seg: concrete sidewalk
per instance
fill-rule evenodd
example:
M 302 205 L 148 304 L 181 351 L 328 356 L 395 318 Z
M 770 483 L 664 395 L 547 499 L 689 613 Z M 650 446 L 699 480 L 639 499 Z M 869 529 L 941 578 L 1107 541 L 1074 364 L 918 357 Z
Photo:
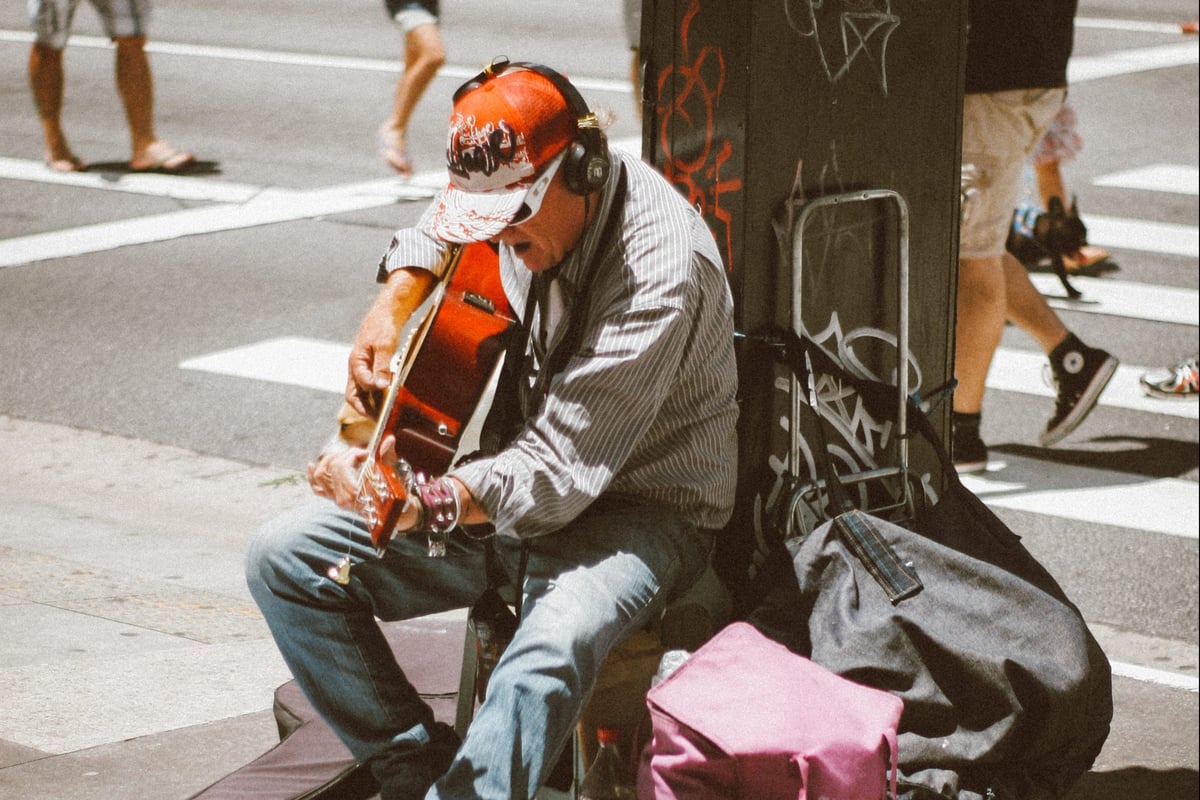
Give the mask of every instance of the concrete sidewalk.
M 241 465 L 139 441 L 0 417 L 0 552 L 5 568 L 0 581 L 0 638 L 0 682 L 4 711 L 0 718 L 0 797 L 89 798 L 183 798 L 270 746 L 276 736 L 270 712 L 273 689 L 290 677 L 245 586 L 240 555 L 255 524 L 308 498 L 308 489 L 298 474 Z
M 271 707 L 273 689 L 290 678 L 244 585 L 241 563 L 245 541 L 257 524 L 310 497 L 302 476 L 294 472 L 235 463 L 145 442 L 0 416 L 0 640 L 0 799 L 49 798 L 56 800 L 183 800 L 278 742 Z M 1147 668 L 1149 676 L 1180 674 L 1181 684 L 1122 676 L 1113 680 L 1117 707 L 1112 734 L 1095 768 L 1070 795 L 1071 800 L 1121 797 L 1192 800 L 1198 795 L 1198 695 L 1194 688 L 1196 647 L 1094 627 L 1111 659 Z

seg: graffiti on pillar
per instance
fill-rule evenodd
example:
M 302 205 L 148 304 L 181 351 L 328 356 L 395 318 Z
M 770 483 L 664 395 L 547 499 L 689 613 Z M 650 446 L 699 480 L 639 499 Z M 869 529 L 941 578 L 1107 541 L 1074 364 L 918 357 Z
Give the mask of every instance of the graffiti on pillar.
M 788 456 L 770 455 L 768 463 L 776 478 L 769 492 L 756 495 L 753 518 L 755 545 L 748 574 L 753 578 L 766 562 L 774 541 L 803 538 L 828 517 L 825 492 L 813 482 L 822 472 L 814 447 L 820 447 L 820 440 L 811 442 L 804 436 L 795 437 L 797 465 L 788 464 Z M 860 395 L 831 375 L 815 374 L 813 390 L 827 433 L 827 451 L 830 465 L 843 477 L 894 464 L 887 456 L 899 433 L 893 421 L 877 419 L 869 412 Z M 899 348 L 896 334 L 867 326 L 844 331 L 836 309 L 830 315 L 827 327 L 809 337 L 851 372 L 869 379 L 889 382 L 888 377 L 875 375 L 855 353 L 860 347 L 884 345 L 894 351 Z M 937 503 L 938 493 L 929 472 L 908 474 L 912 501 L 917 505 Z M 857 507 L 872 509 L 867 483 L 846 484 Z M 792 391 L 790 375 L 777 376 L 774 389 L 786 395 Z M 918 365 L 909 353 L 907 364 L 914 385 L 921 385 L 921 374 Z M 790 441 L 791 415 L 785 413 L 777 423 Z
M 657 88 L 660 147 L 664 155 L 663 171 L 667 178 L 683 192 L 689 203 L 700 208 L 714 232 L 729 271 L 733 271 L 732 212 L 722 202 L 725 197 L 739 193 L 743 186 L 741 175 L 732 174 L 733 143 L 727 138 L 718 138 L 716 131 L 716 111 L 725 83 L 725 59 L 720 48 L 708 45 L 693 51 L 689 40 L 690 26 L 701 9 L 699 0 L 691 0 L 679 30 L 679 57 L 660 74 Z M 672 129 L 695 132 L 683 139 L 681 147 L 673 147 Z
M 873 418 L 861 399 L 852 389 L 831 376 L 818 375 L 815 382 L 816 398 L 823 417 L 835 433 L 828 444 L 840 473 L 883 467 L 882 458 L 894 440 L 894 424 L 889 420 L 881 421 Z M 899 344 L 896 334 L 873 327 L 862 327 L 844 331 L 837 310 L 832 310 L 825 329 L 817 332 L 801 331 L 839 361 L 848 371 L 870 380 L 893 384 L 897 379 L 896 375 L 876 375 L 865 363 L 855 350 L 861 347 L 877 349 L 881 346 L 897 352 Z M 797 472 L 810 475 L 818 474 L 813 454 L 804 438 L 800 437 L 798 442 L 802 464 Z M 906 359 L 910 377 L 910 386 L 919 387 L 923 381 L 920 368 L 910 352 Z M 788 381 L 784 381 L 777 388 L 788 389 Z M 788 423 L 785 418 L 783 424 L 786 429 Z
M 891 0 L 790 0 L 784 0 L 784 11 L 790 27 L 801 36 L 812 41 L 816 48 L 822 69 L 831 83 L 836 83 L 846 75 L 856 63 L 874 72 L 884 96 L 888 93 L 886 63 L 886 52 L 889 39 L 900 23 L 899 17 L 892 12 Z

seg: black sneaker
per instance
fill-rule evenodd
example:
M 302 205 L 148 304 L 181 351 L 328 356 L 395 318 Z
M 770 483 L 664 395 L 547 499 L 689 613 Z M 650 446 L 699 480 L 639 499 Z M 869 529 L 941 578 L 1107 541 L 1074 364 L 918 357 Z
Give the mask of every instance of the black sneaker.
M 1105 351 L 1084 345 L 1074 334 L 1070 334 L 1051 354 L 1050 369 L 1057 392 L 1056 411 L 1039 437 L 1039 444 L 1044 447 L 1052 446 L 1074 431 L 1093 409 L 1101 393 L 1112 377 L 1119 363 L 1117 359 Z
M 960 474 L 973 474 L 985 472 L 988 464 L 988 451 L 979 434 L 979 427 L 977 423 L 973 425 L 962 425 L 952 424 L 952 458 L 956 471 Z

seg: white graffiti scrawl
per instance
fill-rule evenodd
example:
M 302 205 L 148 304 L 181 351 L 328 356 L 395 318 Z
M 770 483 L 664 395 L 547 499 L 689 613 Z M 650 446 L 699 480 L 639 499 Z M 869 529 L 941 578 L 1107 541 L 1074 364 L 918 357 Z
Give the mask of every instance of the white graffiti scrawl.
M 888 41 L 900 22 L 900 18 L 892 13 L 891 0 L 784 0 L 784 10 L 790 27 L 803 37 L 812 39 L 816 46 L 821 65 L 830 82 L 835 83 L 847 74 L 856 61 L 869 63 L 875 70 L 883 96 L 887 95 L 886 53 Z

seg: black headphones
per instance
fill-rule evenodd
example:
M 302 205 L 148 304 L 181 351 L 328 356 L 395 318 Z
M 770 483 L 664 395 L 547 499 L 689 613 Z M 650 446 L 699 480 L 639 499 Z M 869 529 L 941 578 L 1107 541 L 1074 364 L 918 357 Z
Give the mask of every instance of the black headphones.
M 611 170 L 605 135 L 601 129 L 597 119 L 575 87 L 559 72 L 540 64 L 525 62 L 511 62 L 505 57 L 497 57 L 479 74 L 462 85 L 452 96 L 455 103 L 465 94 L 479 87 L 489 80 L 510 69 L 522 69 L 534 72 L 548 79 L 562 96 L 576 119 L 576 136 L 566 149 L 562 167 L 568 188 L 577 195 L 587 195 L 602 188 L 607 183 Z

